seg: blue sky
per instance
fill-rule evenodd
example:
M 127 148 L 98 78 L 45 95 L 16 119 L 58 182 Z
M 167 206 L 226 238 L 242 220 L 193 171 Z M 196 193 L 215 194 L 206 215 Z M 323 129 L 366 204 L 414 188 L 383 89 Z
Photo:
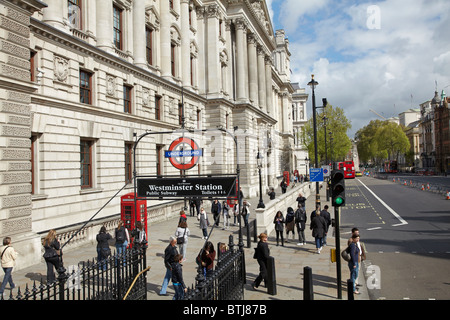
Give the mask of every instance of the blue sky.
M 380 119 L 368 109 L 374 110 L 385 117 L 395 116 L 411 107 L 418 108 L 419 104 L 432 98 L 436 88 L 450 93 L 450 0 L 386 0 L 382 1 L 328 0 L 265 0 L 272 16 L 274 30 L 285 29 L 290 44 L 291 58 L 291 82 L 297 82 L 309 92 L 307 85 L 312 73 L 319 84 L 316 91 L 316 99 L 327 98 L 330 104 L 343 108 L 347 117 L 352 121 L 352 128 L 348 133 L 352 139 L 357 130 L 368 124 L 371 119 Z M 311 101 L 308 101 L 308 113 L 311 114 Z

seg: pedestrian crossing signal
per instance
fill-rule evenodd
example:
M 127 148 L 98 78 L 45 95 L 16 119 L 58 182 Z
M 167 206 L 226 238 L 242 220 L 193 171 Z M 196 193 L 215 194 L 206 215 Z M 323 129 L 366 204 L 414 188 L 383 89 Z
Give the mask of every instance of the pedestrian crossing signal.
M 344 171 L 342 170 L 332 170 L 331 175 L 331 186 L 332 200 L 332 204 L 334 207 L 338 207 L 346 205 L 345 204 L 345 184 Z

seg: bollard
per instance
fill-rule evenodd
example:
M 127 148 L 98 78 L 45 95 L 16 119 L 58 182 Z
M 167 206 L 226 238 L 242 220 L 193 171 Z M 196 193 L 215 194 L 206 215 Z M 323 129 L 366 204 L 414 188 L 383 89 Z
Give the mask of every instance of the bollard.
M 354 300 L 353 287 L 353 281 L 350 279 L 348 279 L 347 282 L 347 292 L 348 300 Z
M 274 258 L 270 256 L 267 260 L 267 281 L 266 285 L 267 287 L 268 293 L 272 295 L 277 295 L 276 282 L 275 264 L 275 260 Z
M 314 300 L 313 288 L 312 273 L 312 269 L 309 267 L 304 267 L 303 289 L 304 297 L 303 295 L 303 300 Z

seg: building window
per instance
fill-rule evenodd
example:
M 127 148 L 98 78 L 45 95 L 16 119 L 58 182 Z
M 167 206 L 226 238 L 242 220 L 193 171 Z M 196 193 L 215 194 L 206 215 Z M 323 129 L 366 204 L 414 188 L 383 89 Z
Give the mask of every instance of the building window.
M 133 150 L 133 143 L 125 143 L 125 182 L 127 183 L 131 183 L 133 176 L 132 170 Z
M 173 11 L 174 7 L 174 1 L 173 0 L 169 0 L 169 5 L 170 9 L 172 9 Z
M 191 54 L 190 59 L 190 82 L 191 86 L 194 86 L 194 58 Z
M 36 79 L 36 62 L 35 64 L 36 52 L 34 51 L 30 51 L 30 81 L 34 82 Z
M 146 27 L 146 59 L 148 64 L 153 65 L 153 29 Z
M 132 110 L 132 87 L 127 85 L 124 85 L 123 88 L 123 96 L 124 112 L 127 113 L 131 114 Z
M 113 8 L 113 32 L 114 44 L 117 49 L 122 50 L 123 50 L 122 28 L 123 24 L 122 23 L 122 14 L 123 10 L 114 5 Z
M 183 123 L 183 103 L 179 103 L 178 106 L 178 112 L 179 124 L 182 125 Z
M 88 188 L 92 188 L 92 168 L 93 164 L 92 162 L 92 158 L 93 140 L 80 140 L 80 160 L 81 170 L 80 174 L 81 178 L 81 189 Z
M 162 161 L 163 145 L 156 145 L 156 174 L 159 176 L 161 176 L 163 171 L 162 168 Z
M 68 20 L 71 27 L 71 28 L 78 29 L 82 30 L 82 22 L 81 24 L 82 18 L 81 0 L 68 0 Z
M 36 192 L 36 164 L 35 166 L 36 162 L 37 154 L 36 156 L 37 150 L 37 135 L 32 134 L 31 139 L 31 194 L 35 194 Z
M 176 76 L 176 71 L 175 73 L 176 67 L 175 63 L 176 63 L 175 59 L 176 51 L 176 45 L 172 43 L 171 44 L 171 72 L 172 76 Z
M 155 119 L 157 120 L 161 120 L 161 96 L 155 96 Z
M 80 70 L 80 102 L 83 103 L 88 104 L 92 104 L 92 73 L 86 71 Z

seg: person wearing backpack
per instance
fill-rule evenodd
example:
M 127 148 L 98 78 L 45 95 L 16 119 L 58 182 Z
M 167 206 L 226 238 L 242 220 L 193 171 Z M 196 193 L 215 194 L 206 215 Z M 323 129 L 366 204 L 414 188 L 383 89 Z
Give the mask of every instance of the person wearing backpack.
M 295 223 L 296 225 L 299 238 L 297 245 L 305 245 L 306 243 L 305 233 L 304 233 L 306 221 L 307 221 L 307 217 L 306 212 L 304 208 L 301 204 L 298 204 L 298 208 L 295 213 Z
M 295 215 L 294 211 L 292 207 L 288 207 L 285 221 L 286 231 L 286 242 L 288 242 L 288 238 L 289 232 L 292 232 L 293 237 L 292 238 L 294 241 L 295 237 L 295 233 L 294 229 L 295 225 Z
M 129 237 L 128 230 L 124 227 L 124 223 L 121 219 L 118 224 L 118 226 L 115 231 L 115 236 L 116 244 L 115 242 L 116 249 L 116 253 L 119 255 L 124 254 L 130 240 L 129 241 Z

